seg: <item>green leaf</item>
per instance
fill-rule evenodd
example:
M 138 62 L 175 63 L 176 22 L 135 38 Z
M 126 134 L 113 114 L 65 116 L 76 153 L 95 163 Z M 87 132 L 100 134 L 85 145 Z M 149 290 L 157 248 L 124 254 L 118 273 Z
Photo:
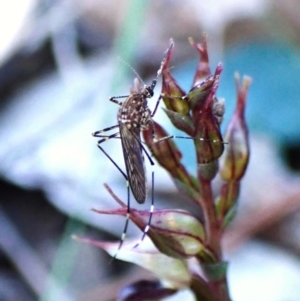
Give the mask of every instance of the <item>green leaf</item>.
M 189 115 L 185 115 L 169 110 L 165 108 L 162 108 L 167 115 L 170 120 L 175 127 L 180 130 L 186 133 L 191 136 L 193 134 L 194 130 L 194 126 L 191 118 Z
M 192 200 L 198 204 L 198 200 L 200 196 L 199 192 L 198 191 L 194 186 L 196 186 L 198 183 L 195 181 L 194 180 L 195 184 L 196 185 L 192 186 L 186 183 L 174 178 L 173 180 L 178 190 L 181 191 Z M 194 179 L 191 175 L 190 178 L 193 182 Z
M 78 241 L 94 245 L 103 249 L 112 256 L 115 256 L 116 252 L 118 254 L 117 258 L 124 261 L 133 263 L 142 267 L 150 271 L 158 277 L 163 282 L 165 287 L 177 289 L 187 288 L 190 285 L 191 277 L 186 260 L 176 259 L 165 255 L 156 249 L 150 239 L 146 237 L 137 247 L 135 247 L 139 240 L 126 240 L 122 248 L 118 251 L 119 243 L 114 243 L 98 241 L 91 239 L 79 237 L 73 237 Z

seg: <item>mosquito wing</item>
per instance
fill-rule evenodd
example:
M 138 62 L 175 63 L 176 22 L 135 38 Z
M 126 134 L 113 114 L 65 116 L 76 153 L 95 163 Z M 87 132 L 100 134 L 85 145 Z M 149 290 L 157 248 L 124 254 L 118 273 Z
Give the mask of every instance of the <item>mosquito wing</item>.
M 120 132 L 123 150 L 123 154 L 127 173 L 129 184 L 132 192 L 135 198 L 138 203 L 144 203 L 146 196 L 146 183 L 144 163 L 143 151 L 140 140 L 140 128 L 133 128 L 129 129 L 125 124 L 120 124 Z

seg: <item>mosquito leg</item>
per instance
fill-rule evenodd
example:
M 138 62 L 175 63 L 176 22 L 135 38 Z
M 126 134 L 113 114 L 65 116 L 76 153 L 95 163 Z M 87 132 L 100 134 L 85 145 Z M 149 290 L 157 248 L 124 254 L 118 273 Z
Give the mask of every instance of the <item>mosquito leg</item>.
M 219 140 L 209 139 L 204 138 L 196 137 L 180 136 L 170 135 L 168 136 L 166 136 L 156 140 L 153 141 L 156 143 L 158 143 L 165 140 L 172 139 L 190 139 L 194 140 L 207 141 L 217 143 L 227 144 L 228 143 Z
M 93 133 L 92 132 L 92 136 L 97 137 L 109 137 L 111 136 L 108 136 L 98 135 L 104 132 L 106 132 L 118 127 L 120 126 L 118 125 L 113 125 L 115 126 L 108 127 L 101 130 L 97 131 Z M 116 137 L 111 137 L 113 138 L 114 138 Z
M 129 224 L 130 214 L 130 189 L 129 184 L 128 177 L 118 165 L 106 151 L 102 148 L 101 144 L 104 142 L 110 140 L 108 139 L 121 138 L 116 136 L 120 135 L 119 134 L 119 132 L 118 132 L 109 136 L 105 136 L 105 138 L 98 141 L 97 146 L 113 164 L 119 171 L 125 179 L 126 180 L 127 192 L 127 210 L 126 219 L 122 235 L 119 244 L 117 251 L 113 258 L 116 258 L 118 253 L 122 246 L 126 236 L 127 230 Z M 97 134 L 103 132 L 104 130 L 93 133 L 97 136 L 95 137 L 104 137 L 100 135 Z M 107 129 L 115 128 L 117 126 L 114 126 Z
M 127 98 L 130 96 L 128 95 L 123 95 L 121 96 L 114 96 L 109 98 L 110 101 L 119 105 L 122 106 L 122 102 L 120 102 L 116 99 L 121 98 Z
M 155 107 L 152 113 L 151 114 L 151 118 L 153 118 L 156 112 L 159 105 L 161 99 L 163 95 L 164 94 L 161 94 L 158 99 L 156 103 Z
M 121 236 L 121 237 L 117 251 L 114 255 L 113 258 L 114 260 L 117 257 L 118 253 L 122 247 L 123 244 L 125 240 L 129 223 L 130 217 L 130 191 L 129 182 L 130 181 L 126 180 L 127 192 L 127 210 L 125 223 L 122 235 Z M 126 177 L 127 179 L 127 176 Z

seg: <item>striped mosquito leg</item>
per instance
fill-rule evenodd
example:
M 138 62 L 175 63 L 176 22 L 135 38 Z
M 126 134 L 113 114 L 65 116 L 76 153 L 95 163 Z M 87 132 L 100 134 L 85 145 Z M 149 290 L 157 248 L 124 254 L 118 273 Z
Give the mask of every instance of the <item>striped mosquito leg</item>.
M 170 136 L 166 136 L 159 139 L 154 140 L 155 143 L 158 143 L 164 140 L 173 139 L 190 139 L 204 141 L 208 141 L 216 143 L 228 144 L 227 143 L 219 140 L 209 139 L 193 137 L 184 136 L 168 135 Z
M 121 249 L 126 237 L 130 218 L 130 190 L 129 183 L 128 178 L 127 180 L 126 178 L 127 194 L 127 210 L 126 219 L 122 235 L 121 236 L 121 237 L 118 248 L 113 258 L 114 259 L 116 258 L 120 250 Z M 125 177 L 127 178 L 127 176 Z
M 141 143 L 141 146 L 149 161 L 151 165 L 151 205 L 149 213 L 149 217 L 148 222 L 145 228 L 144 229 L 143 234 L 140 241 L 132 248 L 135 248 L 143 241 L 149 230 L 151 225 L 151 222 L 154 210 L 154 172 L 155 164 L 151 157 L 143 145 Z
M 127 191 L 127 210 L 126 219 L 123 232 L 120 240 L 118 248 L 116 253 L 113 257 L 113 259 L 116 258 L 118 253 L 122 246 L 125 239 L 129 223 L 130 215 L 130 189 L 129 184 L 128 177 L 107 152 L 102 148 L 101 144 L 106 141 L 110 139 L 117 138 L 121 138 L 116 136 L 120 135 L 119 134 L 119 132 L 118 132 L 109 136 L 105 136 L 105 138 L 98 141 L 97 145 L 98 147 L 106 156 L 113 164 L 119 171 L 122 174 L 126 181 Z M 118 126 L 115 126 L 96 132 L 93 135 L 97 137 L 102 137 L 104 136 L 98 134 L 101 133 L 107 130 L 117 127 Z
M 155 107 L 151 114 L 151 118 L 153 118 L 158 108 L 160 102 L 163 95 L 164 94 L 161 94 L 158 99 L 156 103 Z
M 116 167 L 126 180 L 128 183 L 128 178 L 127 176 L 114 160 L 111 157 L 101 146 L 102 143 L 109 140 L 109 139 L 118 138 L 119 132 L 118 132 L 109 136 L 105 136 L 105 138 L 98 141 L 97 145 L 98 147 L 106 156 L 114 165 Z M 94 135 L 97 137 L 98 137 L 100 136 L 98 136 Z M 129 186 L 128 184 L 127 186 Z
M 117 134 L 109 135 L 110 136 L 102 135 L 98 135 L 104 132 L 106 132 L 119 127 L 119 125 L 115 125 L 107 128 L 105 128 L 103 129 L 95 132 L 91 134 L 93 135 L 91 136 L 98 137 L 106 137 L 117 138 L 115 137 L 116 135 Z M 105 139 L 102 141 L 102 139 L 100 143 L 102 143 L 104 141 L 109 140 L 107 139 L 105 140 Z M 99 145 L 99 142 L 98 143 Z
M 114 96 L 109 98 L 110 101 L 119 105 L 122 106 L 122 102 L 120 102 L 116 99 L 121 98 L 127 98 L 130 96 L 128 95 L 123 95 L 121 96 Z

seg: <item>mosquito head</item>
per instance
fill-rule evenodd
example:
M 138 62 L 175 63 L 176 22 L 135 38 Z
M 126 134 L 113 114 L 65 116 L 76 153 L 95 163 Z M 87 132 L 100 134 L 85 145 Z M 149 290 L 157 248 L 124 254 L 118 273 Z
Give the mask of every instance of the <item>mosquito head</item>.
M 156 85 L 157 81 L 156 77 L 154 80 L 153 78 L 151 85 L 147 86 L 146 85 L 143 91 L 143 93 L 146 98 L 150 98 L 153 97 L 154 93 L 154 89 Z

